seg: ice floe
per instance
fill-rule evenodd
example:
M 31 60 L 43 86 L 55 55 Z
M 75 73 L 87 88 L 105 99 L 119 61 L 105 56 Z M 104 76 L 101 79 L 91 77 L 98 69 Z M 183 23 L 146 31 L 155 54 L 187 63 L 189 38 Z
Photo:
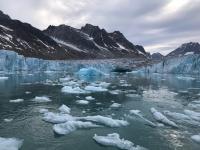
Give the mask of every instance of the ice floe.
M 76 103 L 78 104 L 85 105 L 89 104 L 89 101 L 85 100 L 77 100 Z
M 65 93 L 78 94 L 82 94 L 87 93 L 89 92 L 82 89 L 79 87 L 78 87 L 65 86 L 60 90 Z
M 49 97 L 45 96 L 36 96 L 32 101 L 39 103 L 47 102 L 51 102 L 52 101 Z
M 91 100 L 95 100 L 95 98 L 91 96 L 86 96 L 85 99 L 90 101 Z
M 89 85 L 85 87 L 86 92 L 87 91 L 96 92 L 105 92 L 109 90 L 107 89 L 99 86 L 95 86 Z
M 0 80 L 8 80 L 8 77 L 4 77 L 2 76 L 1 75 Z
M 129 124 L 127 121 L 123 120 L 113 119 L 111 118 L 98 115 L 97 116 L 93 116 L 79 117 L 79 119 L 84 120 L 95 122 L 109 127 L 118 127 L 130 125 Z
M 200 121 L 200 113 L 198 112 L 197 112 L 190 110 L 185 109 L 184 112 L 184 113 L 193 119 L 197 121 Z
M 117 108 L 121 107 L 121 104 L 117 103 L 114 103 L 109 106 L 112 108 Z
M 192 140 L 198 143 L 200 143 L 200 134 L 198 135 L 192 135 L 191 138 Z
M 140 150 L 145 149 L 139 146 L 134 146 L 134 142 L 133 144 L 131 141 L 123 139 L 121 139 L 118 133 L 111 133 L 113 134 L 109 134 L 106 136 L 99 136 L 95 134 L 93 138 L 96 142 L 102 145 L 107 146 L 111 146 L 116 147 L 120 149 L 127 150 Z
M 61 105 L 58 109 L 61 113 L 65 113 L 69 114 L 71 110 L 69 107 L 63 104 L 64 105 Z
M 60 124 L 55 124 L 53 127 L 54 133 L 55 131 L 58 135 L 59 134 L 63 135 L 68 134 L 78 129 L 82 129 L 82 128 L 86 129 L 90 128 L 101 127 L 98 125 L 94 124 L 90 122 L 74 121 L 67 121 L 67 122 Z
M 23 140 L 15 138 L 6 138 L 0 137 L 0 150 L 19 150 L 23 143 Z
M 5 118 L 4 120 L 5 122 L 9 122 L 13 121 L 13 118 Z
M 68 121 L 72 121 L 76 120 L 75 117 L 72 116 L 68 114 L 56 113 L 50 112 L 46 112 L 48 113 L 44 113 L 43 120 L 47 122 L 58 124 L 59 123 L 64 123 Z
M 155 109 L 156 108 L 151 108 L 150 111 L 151 109 L 151 113 L 152 113 L 154 118 L 158 121 L 163 123 L 167 125 L 169 125 L 173 127 L 176 127 L 177 129 L 178 125 L 177 124 L 170 120 L 160 112 Z
M 147 119 L 142 115 L 140 110 L 131 110 L 129 111 L 131 115 L 132 114 L 133 114 L 138 117 L 145 121 L 147 124 L 153 127 L 156 127 L 157 125 L 149 120 Z
M 10 103 L 19 103 L 24 101 L 24 99 L 17 99 L 13 100 L 9 100 Z

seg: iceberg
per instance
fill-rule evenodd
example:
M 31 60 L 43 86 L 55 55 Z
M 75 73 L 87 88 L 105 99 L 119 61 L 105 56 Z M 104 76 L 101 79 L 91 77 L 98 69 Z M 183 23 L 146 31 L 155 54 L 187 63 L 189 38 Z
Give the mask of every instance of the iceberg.
M 4 138 L 0 137 L 0 149 L 3 150 L 19 150 L 21 147 L 23 143 L 23 140 L 15 138 Z
M 81 68 L 78 72 L 77 74 L 80 76 L 86 76 L 90 77 L 95 76 L 100 76 L 105 75 L 103 72 L 97 69 L 92 67 L 87 67 L 89 68 Z
M 9 100 L 10 103 L 19 103 L 24 101 L 24 99 L 17 99 L 13 100 Z
M 129 124 L 127 121 L 123 120 L 113 119 L 111 118 L 98 115 L 97 116 L 93 116 L 79 117 L 79 119 L 84 120 L 95 122 L 109 127 L 118 127 L 130 125 Z
M 32 101 L 39 103 L 47 102 L 51 102 L 52 101 L 49 97 L 45 96 L 36 96 Z
M 151 114 L 152 113 L 154 118 L 158 121 L 163 123 L 167 125 L 171 125 L 170 126 L 178 128 L 178 124 L 177 126 L 175 122 L 174 124 L 174 122 L 170 120 L 165 116 L 154 108 L 149 109 L 151 110 Z
M 0 78 L 0 82 L 2 80 L 8 80 L 8 77 L 5 77 L 1 76 Z
M 116 147 L 123 150 L 140 150 L 145 149 L 139 146 L 134 146 L 134 145 L 131 141 L 123 139 L 120 139 L 120 137 L 118 133 L 111 133 L 113 134 L 109 134 L 106 136 L 99 136 L 95 134 L 93 138 L 96 142 L 102 145 L 107 146 L 111 146 Z
M 74 121 L 68 121 L 65 123 L 59 124 L 55 124 L 53 127 L 54 132 L 56 132 L 58 134 L 63 135 L 68 134 L 78 129 L 82 129 L 82 128 L 86 129 L 90 128 L 101 127 L 98 125 L 94 124 L 90 122 Z
M 61 105 L 58 109 L 61 113 L 65 113 L 69 114 L 71 110 L 69 107 L 63 104 L 64 105 Z

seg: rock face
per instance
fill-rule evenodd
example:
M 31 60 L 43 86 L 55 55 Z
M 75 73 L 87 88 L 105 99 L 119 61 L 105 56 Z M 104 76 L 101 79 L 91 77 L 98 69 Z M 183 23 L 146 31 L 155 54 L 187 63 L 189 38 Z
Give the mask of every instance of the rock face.
M 200 44 L 196 42 L 189 42 L 191 43 L 187 43 L 183 44 L 179 47 L 170 53 L 166 56 L 167 58 L 170 57 L 178 57 L 186 55 L 195 54 L 200 54 Z
M 97 26 L 87 24 L 80 29 L 73 28 L 69 26 L 65 25 L 55 26 L 49 26 L 46 30 L 42 31 L 33 27 L 29 24 L 16 20 L 11 19 L 9 16 L 0 11 L 0 49 L 12 50 L 27 57 L 33 57 L 45 59 L 80 59 L 103 58 L 140 58 L 145 59 L 149 57 L 142 46 L 135 45 L 130 42 L 118 31 L 112 33 L 108 33 L 105 29 L 101 29 Z
M 158 53 L 153 53 L 151 56 L 152 59 L 156 61 L 159 61 L 163 59 L 164 57 L 162 54 Z

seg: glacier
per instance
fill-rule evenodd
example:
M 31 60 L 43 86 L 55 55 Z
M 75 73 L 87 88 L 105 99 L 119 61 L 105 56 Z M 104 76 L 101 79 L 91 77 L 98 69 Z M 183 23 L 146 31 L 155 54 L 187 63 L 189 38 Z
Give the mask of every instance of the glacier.
M 182 74 L 195 75 L 199 75 L 200 73 L 200 55 L 196 55 L 198 54 L 194 55 L 187 55 L 180 57 L 172 58 L 168 58 L 156 64 L 154 64 L 143 67 L 136 72 L 138 73 L 158 73 L 175 74 Z M 135 73 L 134 71 L 133 73 Z

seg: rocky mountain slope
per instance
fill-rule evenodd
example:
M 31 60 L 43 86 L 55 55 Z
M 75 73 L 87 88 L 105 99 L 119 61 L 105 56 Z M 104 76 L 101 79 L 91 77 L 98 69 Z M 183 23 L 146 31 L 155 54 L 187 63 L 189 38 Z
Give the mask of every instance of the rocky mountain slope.
M 179 47 L 173 51 L 171 52 L 167 55 L 165 56 L 168 57 L 178 57 L 186 55 L 195 54 L 200 54 L 200 44 L 196 42 L 191 42 L 189 43 L 185 43 L 183 44 Z
M 151 56 L 152 59 L 156 61 L 159 61 L 163 59 L 165 57 L 163 55 L 158 52 L 157 53 L 153 53 Z
M 145 52 L 144 48 L 141 46 L 135 45 L 130 42 L 125 38 L 123 34 L 118 31 L 112 33 L 108 33 L 105 29 L 101 29 L 97 26 L 87 24 L 80 29 L 73 28 L 69 26 L 65 25 L 55 26 L 49 26 L 46 30 L 42 31 L 30 25 L 31 24 L 24 23 L 18 20 L 13 20 L 7 15 L 0 11 L 0 49 L 12 50 L 26 57 L 33 57 L 47 59 L 82 59 L 105 58 L 140 58 L 145 59 L 149 57 L 149 54 Z

